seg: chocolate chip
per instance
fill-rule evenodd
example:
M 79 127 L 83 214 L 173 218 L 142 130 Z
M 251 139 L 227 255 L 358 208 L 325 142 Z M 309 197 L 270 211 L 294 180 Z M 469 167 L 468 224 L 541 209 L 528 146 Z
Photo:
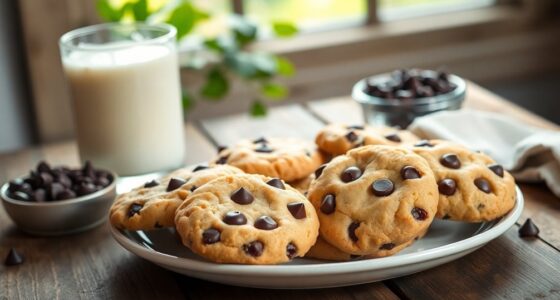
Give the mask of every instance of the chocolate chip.
M 95 171 L 91 162 L 90 161 L 86 161 L 82 169 L 82 173 L 84 176 L 91 177 L 89 178 L 95 177 Z
M 108 186 L 110 184 L 110 180 L 106 177 L 98 177 L 94 182 L 97 186 L 104 187 Z
M 129 208 L 128 215 L 129 218 L 132 217 L 137 214 L 140 214 L 141 208 L 142 210 L 143 206 L 142 204 L 133 203 Z
M 286 253 L 287 257 L 291 260 L 292 259 L 296 256 L 297 252 L 297 248 L 294 244 L 290 242 L 287 246 L 286 249 Z
M 447 153 L 449 154 L 444 154 L 440 159 L 440 163 L 444 166 L 453 169 L 458 169 L 461 167 L 461 163 L 457 155 Z
M 76 193 L 73 191 L 69 189 L 66 189 L 56 194 L 55 200 L 65 200 L 69 199 L 76 198 Z
M 422 221 L 428 218 L 428 212 L 422 208 L 414 207 L 411 211 L 412 216 L 416 219 Z
M 487 167 L 497 175 L 503 178 L 504 174 L 504 170 L 502 166 L 498 164 L 494 164 Z
M 20 182 L 13 180 L 9 182 L 8 188 L 8 192 L 12 193 L 19 190 L 21 186 L 21 182 Z
M 47 201 L 47 193 L 45 189 L 39 188 L 33 192 L 33 200 L 37 202 L 43 202 Z
M 489 193 L 491 193 L 491 189 L 490 184 L 487 179 L 482 178 L 478 178 L 474 180 L 474 184 L 476 185 L 478 189 L 488 194 Z
M 435 146 L 428 141 L 428 140 L 422 140 L 413 145 L 416 147 L 431 147 Z
M 222 152 L 222 151 L 227 149 L 229 147 L 222 145 L 218 145 L 217 147 L 217 151 L 218 153 Z
M 395 142 L 401 142 L 401 140 L 399 136 L 395 133 L 387 135 L 384 137 L 388 140 Z
M 323 171 L 327 165 L 328 164 L 324 164 L 322 165 L 316 169 L 314 173 L 315 173 L 315 175 L 316 179 L 320 177 Z
M 240 188 L 234 192 L 232 194 L 230 197 L 233 201 L 237 203 L 242 205 L 246 205 L 251 203 L 254 201 L 254 197 L 251 194 L 251 193 L 246 190 L 242 187 Z
M 331 214 L 335 211 L 336 207 L 336 202 L 335 195 L 331 194 L 328 194 L 324 196 L 321 203 L 320 210 L 325 214 Z
M 243 249 L 245 253 L 254 257 L 258 257 L 261 256 L 264 250 L 264 246 L 262 242 L 258 241 L 254 241 L 250 243 L 243 245 Z
M 374 181 L 372 185 L 373 194 L 380 197 L 387 196 L 393 193 L 394 189 L 394 185 L 392 181 L 388 179 L 379 179 Z
M 264 153 L 269 153 L 273 152 L 273 149 L 271 148 L 266 144 L 261 144 L 259 147 L 254 150 L 255 152 Z
M 216 162 L 216 164 L 226 164 L 229 157 L 229 155 L 225 155 L 227 156 L 223 156 L 219 157 L 219 158 Z
M 57 195 L 65 190 L 65 188 L 62 184 L 58 183 L 52 183 L 51 185 L 47 187 L 47 189 L 49 193 L 50 199 L 56 200 L 57 199 L 58 199 Z
M 202 240 L 204 244 L 212 244 L 216 243 L 220 241 L 220 237 L 221 235 L 219 230 L 213 228 L 209 228 L 204 231 L 202 235 Z
M 259 229 L 264 230 L 272 230 L 277 228 L 278 226 L 277 222 L 275 220 L 268 216 L 261 216 L 254 222 L 254 226 Z
M 349 225 L 348 230 L 348 234 L 350 238 L 353 242 L 357 242 L 358 240 L 358 238 L 355 232 L 356 230 L 360 225 L 360 223 L 358 222 L 353 222 Z
M 15 248 L 11 248 L 4 262 L 4 265 L 7 266 L 13 266 L 18 265 L 23 263 L 25 259 L 23 255 L 18 252 Z
M 244 214 L 238 211 L 230 211 L 225 214 L 225 215 L 223 219 L 224 223 L 231 225 L 243 225 L 247 223 L 247 219 Z
M 358 135 L 353 131 L 349 131 L 345 136 L 347 140 L 351 142 L 355 142 L 358 138 Z
M 269 185 L 275 187 L 279 189 L 285 190 L 285 186 L 281 180 L 276 178 L 273 178 L 266 183 Z
M 421 176 L 417 169 L 412 166 L 404 166 L 401 170 L 401 175 L 402 179 L 406 180 L 415 179 L 421 178 Z
M 59 183 L 63 185 L 63 186 L 67 188 L 71 188 L 72 186 L 72 181 L 70 178 L 70 177 L 63 173 L 59 173 L 54 176 L 54 181 Z M 109 184 L 108 182 L 107 185 Z
M 150 180 L 152 181 L 147 182 L 144 184 L 144 188 L 151 188 L 159 185 L 159 182 L 155 180 Z
M 166 189 L 167 192 L 169 192 L 177 189 L 187 182 L 186 181 L 182 179 L 178 178 L 171 178 Z
M 342 181 L 347 183 L 348 182 L 354 181 L 359 178 L 362 174 L 362 171 L 358 168 L 354 166 L 348 167 L 350 168 L 345 169 L 341 175 L 341 179 Z
M 198 187 L 194 185 L 190 188 L 190 192 L 194 192 L 197 188 Z
M 441 194 L 449 196 L 453 195 L 456 191 L 456 183 L 453 179 L 447 178 L 446 179 L 440 180 L 438 183 L 438 189 Z
M 264 144 L 268 143 L 268 140 L 264 137 L 260 137 L 260 138 L 253 140 L 254 145 L 255 144 L 259 144 L 258 143 Z
M 288 209 L 292 216 L 297 219 L 301 219 L 306 218 L 306 212 L 304 203 L 299 202 L 295 202 L 293 203 L 289 203 L 287 206 Z
M 202 170 L 208 169 L 210 167 L 203 165 L 199 165 L 195 167 L 192 172 L 196 172 Z
M 44 161 L 40 161 L 38 164 L 36 169 L 38 173 L 49 173 L 51 172 L 51 168 L 49 164 Z
M 97 189 L 95 185 L 91 183 L 82 183 L 77 187 L 76 192 L 76 193 L 78 196 L 82 196 L 90 194 L 95 192 Z
M 540 231 L 536 225 L 532 222 L 531 218 L 528 218 L 525 222 L 520 228 L 518 232 L 520 237 L 537 237 Z
M 45 187 L 53 183 L 53 178 L 51 174 L 49 173 L 43 172 L 45 173 L 39 173 L 37 179 L 39 184 L 38 185 L 42 187 Z
M 381 245 L 379 249 L 382 250 L 392 250 L 395 246 L 395 244 L 393 243 L 388 243 Z

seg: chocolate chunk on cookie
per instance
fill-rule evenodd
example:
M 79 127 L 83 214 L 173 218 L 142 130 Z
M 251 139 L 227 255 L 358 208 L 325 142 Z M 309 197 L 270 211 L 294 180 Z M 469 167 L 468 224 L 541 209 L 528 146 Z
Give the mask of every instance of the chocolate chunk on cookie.
M 424 158 L 428 163 L 433 171 L 438 183 L 439 197 L 438 211 L 436 217 L 441 218 L 445 217 L 454 220 L 472 222 L 490 221 L 504 215 L 511 210 L 515 202 L 515 183 L 513 177 L 491 158 L 485 154 L 472 151 L 457 143 L 439 140 L 426 141 L 432 147 L 412 147 L 412 150 Z
M 164 177 L 158 180 L 152 180 L 137 188 L 129 192 L 119 195 L 112 206 L 110 212 L 110 221 L 116 228 L 132 230 L 146 230 L 165 227 L 170 227 L 174 226 L 174 216 L 177 208 L 194 190 L 208 182 L 220 176 L 236 174 L 242 174 L 242 171 L 234 167 L 226 165 L 216 165 L 204 168 L 195 167 L 193 171 L 189 169 L 179 169 Z
M 377 127 L 366 125 L 356 125 L 350 126 L 342 124 L 330 124 L 321 130 L 316 137 L 316 144 L 321 150 L 332 155 L 341 155 L 354 148 L 365 145 L 390 145 L 413 144 L 419 140 L 415 135 L 408 131 L 404 130 L 400 130 L 388 127 Z
M 319 221 L 313 205 L 300 193 L 287 184 L 282 184 L 283 188 L 279 188 L 280 184 L 270 184 L 274 179 L 260 175 L 244 174 L 240 175 L 219 177 L 199 188 L 177 209 L 175 219 L 177 231 L 185 245 L 194 252 L 214 262 L 244 264 L 275 264 L 289 261 L 295 257 L 303 256 L 315 242 L 318 234 Z M 244 201 L 250 197 L 252 201 Z
M 324 158 L 315 148 L 313 144 L 303 140 L 288 138 L 276 138 L 268 137 L 254 140 L 245 140 L 241 141 L 236 144 L 221 151 L 215 161 L 215 163 L 220 164 L 226 163 L 239 168 L 247 173 L 263 175 L 281 179 L 287 182 L 299 180 L 308 176 L 320 166 Z
M 431 223 L 437 210 L 438 198 L 438 187 L 433 173 L 424 159 L 410 150 L 404 148 L 384 145 L 371 145 L 355 149 L 333 159 L 323 170 L 321 176 L 314 180 L 309 188 L 308 197 L 316 209 L 320 220 L 320 236 L 329 244 L 347 254 L 374 257 L 391 255 L 409 245 L 417 237 L 425 232 Z

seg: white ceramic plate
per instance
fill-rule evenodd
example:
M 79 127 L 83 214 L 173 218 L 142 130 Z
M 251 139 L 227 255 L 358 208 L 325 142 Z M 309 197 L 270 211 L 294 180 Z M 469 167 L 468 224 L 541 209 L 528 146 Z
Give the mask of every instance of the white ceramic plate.
M 124 248 L 141 257 L 165 268 L 185 275 L 226 284 L 250 287 L 286 289 L 301 288 L 320 288 L 353 285 L 384 280 L 426 270 L 459 258 L 483 246 L 509 229 L 520 217 L 523 207 L 523 195 L 517 187 L 516 205 L 507 215 L 496 221 L 483 223 L 468 223 L 440 220 L 434 220 L 426 236 L 397 254 L 389 257 L 347 262 L 331 262 L 312 259 L 296 259 L 289 263 L 281 265 L 248 265 L 218 264 L 207 261 L 191 252 L 188 248 L 183 246 L 173 229 L 162 229 L 150 231 L 121 231 L 111 227 L 112 235 Z

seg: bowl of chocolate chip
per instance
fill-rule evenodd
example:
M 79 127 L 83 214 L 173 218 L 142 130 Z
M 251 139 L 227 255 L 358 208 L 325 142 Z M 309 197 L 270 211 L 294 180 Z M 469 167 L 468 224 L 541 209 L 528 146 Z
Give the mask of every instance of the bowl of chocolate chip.
M 353 88 L 352 97 L 362 106 L 365 120 L 368 124 L 391 126 L 398 126 L 405 129 L 417 117 L 444 110 L 456 110 L 460 108 L 464 100 L 466 91 L 466 82 L 458 76 L 442 71 L 411 69 L 404 69 L 365 78 L 356 83 Z
M 96 169 L 91 163 L 87 162 L 80 168 L 70 168 L 62 166 L 52 167 L 47 162 L 40 162 L 29 174 L 10 181 L 2 186 L 0 190 L 0 197 L 7 213 L 17 226 L 23 231 L 34 235 L 49 236 L 77 233 L 97 226 L 104 222 L 108 211 L 116 195 L 116 174 L 106 170 Z

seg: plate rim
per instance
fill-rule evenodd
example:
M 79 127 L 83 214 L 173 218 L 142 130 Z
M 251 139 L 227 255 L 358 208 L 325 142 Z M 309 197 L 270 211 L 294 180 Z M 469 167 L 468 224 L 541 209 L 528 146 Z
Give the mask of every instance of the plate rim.
M 398 256 L 391 256 L 380 258 L 343 262 L 328 262 L 315 264 L 285 265 L 254 265 L 232 264 L 222 264 L 206 261 L 174 256 L 144 247 L 130 239 L 118 229 L 109 224 L 110 230 L 113 237 L 126 250 L 147 260 L 162 266 L 168 266 L 174 269 L 178 269 L 209 274 L 254 276 L 259 275 L 286 276 L 306 276 L 363 272 L 387 269 L 435 260 L 471 250 L 476 250 L 487 243 L 495 239 L 512 227 L 521 215 L 524 205 L 524 200 L 522 192 L 516 184 L 516 201 L 514 207 L 491 228 L 481 233 L 453 243 L 430 249 Z

